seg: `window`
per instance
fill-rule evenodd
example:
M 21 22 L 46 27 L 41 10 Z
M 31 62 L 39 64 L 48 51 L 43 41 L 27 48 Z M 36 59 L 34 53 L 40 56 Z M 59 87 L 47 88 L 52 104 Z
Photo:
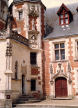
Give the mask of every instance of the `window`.
M 61 44 L 56 44 L 54 45 L 55 49 L 55 60 L 64 60 L 65 58 L 65 47 L 64 43 L 59 43 Z
M 36 53 L 35 52 L 31 52 L 30 55 L 30 62 L 32 65 L 36 65 Z
M 35 30 L 35 19 L 33 17 L 32 22 L 32 30 Z
M 59 17 L 59 21 L 60 25 L 64 25 L 69 24 L 69 14 L 65 12 L 65 11 L 64 9 L 62 13 Z
M 18 11 L 19 15 L 19 20 L 23 19 L 22 18 L 23 12 L 22 11 Z
M 15 65 L 15 79 L 18 79 L 18 62 L 16 60 Z
M 36 91 L 36 80 L 35 79 L 31 79 L 31 91 Z

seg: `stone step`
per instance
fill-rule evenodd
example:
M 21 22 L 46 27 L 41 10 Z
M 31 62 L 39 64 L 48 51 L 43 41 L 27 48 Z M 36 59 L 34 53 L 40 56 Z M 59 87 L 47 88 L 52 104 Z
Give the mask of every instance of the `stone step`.
M 30 105 L 24 104 L 20 104 L 15 107 L 12 108 L 78 108 L 78 106 L 61 106 L 49 105 Z
M 21 100 L 16 103 L 12 105 L 15 106 L 16 106 L 20 104 L 22 105 L 23 104 L 32 103 L 36 103 L 42 101 L 40 100 L 31 100 L 25 101 Z
M 13 106 L 17 106 L 18 104 L 22 104 L 33 103 L 42 101 L 33 97 L 28 96 L 24 95 L 26 96 L 20 96 L 14 103 L 13 101 Z

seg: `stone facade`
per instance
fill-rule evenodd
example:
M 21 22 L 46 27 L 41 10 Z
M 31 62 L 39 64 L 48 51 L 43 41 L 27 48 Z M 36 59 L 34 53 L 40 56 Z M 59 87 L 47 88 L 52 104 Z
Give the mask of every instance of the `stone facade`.
M 12 101 L 14 101 L 22 95 L 27 95 L 32 96 L 38 99 L 39 98 L 43 98 L 43 86 L 42 79 L 43 81 L 42 72 L 42 37 L 44 34 L 44 32 L 42 32 L 42 27 L 44 27 L 44 21 L 45 7 L 42 3 L 41 1 L 35 2 L 35 5 L 34 3 L 29 1 L 23 2 L 22 0 L 21 4 L 19 0 L 19 2 L 15 2 L 15 0 L 12 5 L 9 7 L 9 11 L 10 10 L 8 14 L 7 25 L 3 32 L 1 30 L 0 35 L 0 39 L 1 43 L 0 46 L 1 51 L 0 56 L 0 60 L 2 61 L 0 67 L 1 65 L 1 75 L 0 82 L 1 80 L 0 87 L 0 99 L 2 100 L 0 104 L 0 106 L 2 106 L 10 108 L 12 107 Z M 31 54 L 35 54 L 34 53 L 36 54 L 35 59 L 36 63 L 34 64 L 31 63 Z M 34 81 L 34 88 L 32 88 L 32 84 Z M 2 23 L 0 25 L 2 28 Z M 6 2 L 8 5 L 7 1 Z M 6 15 L 7 17 L 7 12 Z M 3 104 L 2 102 L 3 100 Z M 6 21 L 5 22 L 6 24 Z
M 27 88 L 26 89 L 26 94 L 29 95 L 33 95 L 35 93 L 40 94 L 40 97 L 44 96 L 43 95 L 42 85 L 43 87 L 42 79 L 43 81 L 42 73 L 43 75 L 42 70 L 42 37 L 45 33 L 44 26 L 45 28 L 44 21 L 45 7 L 41 2 L 41 1 L 36 2 L 35 0 L 35 3 L 33 2 L 28 1 L 24 2 L 16 2 L 14 1 L 12 6 L 11 8 L 13 17 L 12 26 L 12 30 L 18 32 L 18 34 L 19 34 L 28 39 L 29 39 L 29 43 L 30 51 L 28 56 L 25 53 L 25 55 L 30 58 L 30 54 L 32 53 L 36 53 L 36 63 L 35 65 L 29 64 L 30 70 L 30 71 L 27 69 L 29 77 L 27 76 L 28 83 L 25 84 Z M 31 82 L 32 78 L 34 80 L 36 80 L 36 89 L 35 91 L 31 91 Z M 20 80 L 19 82 L 18 81 L 20 87 Z M 19 91 L 21 92 L 21 87 Z M 31 62 L 29 61 L 28 61 L 29 63 Z M 13 82 L 15 82 L 14 80 Z M 15 59 L 15 56 L 14 57 Z

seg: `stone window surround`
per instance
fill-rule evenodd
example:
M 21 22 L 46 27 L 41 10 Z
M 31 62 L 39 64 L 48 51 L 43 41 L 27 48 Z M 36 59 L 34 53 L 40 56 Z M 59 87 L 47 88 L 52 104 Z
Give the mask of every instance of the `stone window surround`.
M 59 40 L 58 41 L 56 40 L 52 42 L 53 46 L 52 53 L 53 51 L 52 58 L 53 56 L 54 60 L 51 61 L 53 62 L 58 62 L 63 61 L 67 61 L 66 52 L 66 41 L 62 40 L 63 41 Z M 59 43 L 64 43 L 65 47 L 65 59 L 63 59 L 55 60 L 55 50 L 54 45 Z
M 22 20 L 23 16 L 23 10 L 21 9 L 22 10 L 18 10 L 18 16 L 19 20 Z
M 64 50 L 65 52 L 65 43 L 64 42 L 62 43 L 63 42 L 54 44 L 54 47 L 56 46 L 55 45 L 58 45 L 58 48 L 55 48 L 54 49 L 55 51 L 53 52 L 59 51 L 58 58 L 58 59 L 55 57 L 55 60 L 63 60 L 66 58 L 63 59 L 62 56 L 62 51 Z M 63 48 L 59 45 L 64 44 L 64 47 Z M 63 54 L 64 56 L 65 54 L 66 53 Z M 56 54 L 55 55 L 56 57 Z
M 15 9 L 15 13 L 17 13 L 17 20 L 19 21 L 23 20 L 23 9 L 21 8 L 17 9 Z M 20 20 L 19 17 L 19 12 L 22 12 L 22 18 Z

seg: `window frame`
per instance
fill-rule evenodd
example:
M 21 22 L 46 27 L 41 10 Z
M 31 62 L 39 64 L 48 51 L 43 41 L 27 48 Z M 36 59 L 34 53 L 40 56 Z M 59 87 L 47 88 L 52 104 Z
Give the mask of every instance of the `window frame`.
M 36 83 L 36 79 L 31 79 L 31 91 L 36 91 Z M 35 85 L 32 86 L 32 81 L 35 81 L 34 85 L 35 83 Z
M 55 61 L 64 60 L 65 60 L 65 42 L 62 42 L 58 43 L 54 43 L 54 51 L 55 57 Z M 56 54 L 55 53 L 57 50 L 59 52 L 58 55 L 59 56 L 57 60 L 56 58 Z M 62 55 L 63 56 L 61 52 L 62 51 L 64 50 L 64 59 L 62 59 Z M 59 45 L 64 44 L 64 48 L 60 48 L 62 47 Z M 56 45 L 60 46 L 57 48 L 55 48 L 55 44 Z
M 64 9 L 63 11 L 59 17 L 59 25 L 68 25 L 69 23 L 69 15 Z M 68 22 L 67 24 L 65 20 L 66 20 L 67 18 Z M 63 20 L 63 24 L 61 24 L 61 20 Z M 60 17 L 63 15 L 63 18 Z M 67 13 L 67 17 L 65 16 Z
M 18 10 L 18 16 L 19 20 L 22 20 L 23 16 L 23 10 Z M 21 14 L 20 15 L 20 13 L 21 13 Z
M 37 65 L 37 53 L 35 52 L 30 52 L 30 64 L 33 65 Z M 35 58 L 34 56 L 35 53 Z M 34 55 L 31 55 L 32 54 Z M 33 60 L 33 58 L 34 58 L 34 59 Z

